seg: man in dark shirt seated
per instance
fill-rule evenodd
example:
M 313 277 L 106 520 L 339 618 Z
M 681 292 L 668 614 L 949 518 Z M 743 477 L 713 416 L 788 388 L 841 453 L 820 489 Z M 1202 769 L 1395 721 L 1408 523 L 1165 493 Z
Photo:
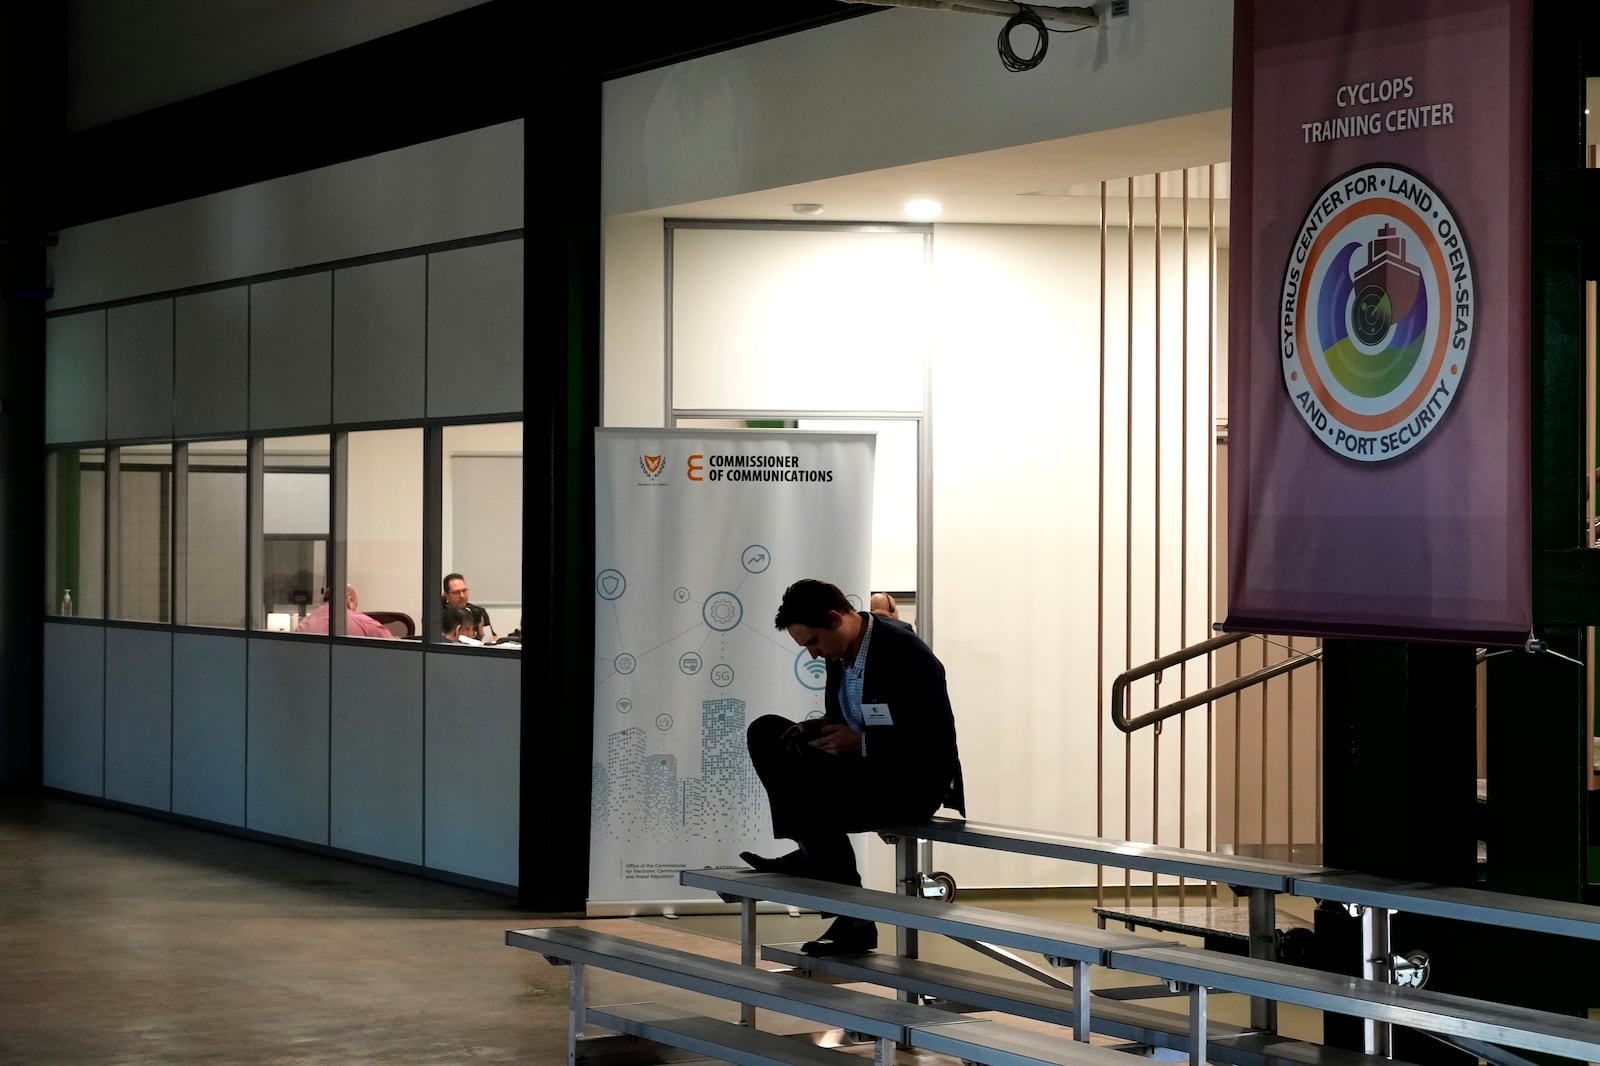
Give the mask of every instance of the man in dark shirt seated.
M 459 573 L 451 573 L 443 579 L 443 606 L 466 609 L 471 615 L 471 623 L 462 630 L 462 635 L 486 643 L 494 640 L 495 636 L 488 613 L 485 609 L 469 602 L 468 598 L 470 590 L 464 577 Z

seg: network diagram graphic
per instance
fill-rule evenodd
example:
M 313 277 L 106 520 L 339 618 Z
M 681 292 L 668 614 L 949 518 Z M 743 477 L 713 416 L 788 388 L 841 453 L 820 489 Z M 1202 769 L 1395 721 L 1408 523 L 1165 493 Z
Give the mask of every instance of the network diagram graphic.
M 770 823 L 766 799 L 745 749 L 745 729 L 760 714 L 777 713 L 792 718 L 822 716 L 827 667 L 767 621 L 783 593 L 772 571 L 774 555 L 764 543 L 748 543 L 700 593 L 695 583 L 656 574 L 633 576 L 614 566 L 596 573 L 596 713 L 608 716 L 603 750 L 596 745 L 592 802 L 594 836 L 615 841 L 663 843 L 699 838 L 725 844 L 767 839 Z M 747 618 L 747 605 L 760 604 L 759 617 Z

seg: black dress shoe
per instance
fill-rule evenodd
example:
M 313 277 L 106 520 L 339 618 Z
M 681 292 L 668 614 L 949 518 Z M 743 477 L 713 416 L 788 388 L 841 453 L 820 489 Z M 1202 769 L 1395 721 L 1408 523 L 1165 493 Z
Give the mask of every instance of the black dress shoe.
M 803 852 L 797 850 L 777 858 L 767 858 L 751 852 L 741 852 L 739 858 L 757 872 L 799 875 L 804 875 L 805 857 Z
M 876 923 L 867 920 L 840 916 L 834 920 L 822 937 L 802 944 L 802 954 L 815 957 L 826 957 L 866 953 L 877 947 L 878 935 Z

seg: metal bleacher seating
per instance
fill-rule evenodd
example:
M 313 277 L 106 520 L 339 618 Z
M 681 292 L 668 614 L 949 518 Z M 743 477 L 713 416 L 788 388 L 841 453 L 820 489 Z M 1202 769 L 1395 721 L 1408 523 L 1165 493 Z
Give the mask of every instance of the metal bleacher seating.
M 942 819 L 884 830 L 896 842 L 898 892 L 885 892 L 744 870 L 685 870 L 679 880 L 741 905 L 741 963 L 721 962 L 577 929 L 507 931 L 507 943 L 540 951 L 553 961 L 572 964 L 569 1061 L 577 1061 L 583 1022 L 734 1062 L 833 1062 L 819 1048 L 756 1030 L 756 1007 L 813 1020 L 877 1042 L 877 1062 L 887 1063 L 894 1044 L 948 1053 L 968 1063 L 1097 1065 L 1109 1051 L 1085 1045 L 1091 1031 L 1137 1046 L 1187 1054 L 1192 1063 L 1221 1062 L 1239 1066 L 1351 1066 L 1386 1061 L 1387 1039 L 1370 1055 L 1285 1039 L 1276 1033 L 1276 1004 L 1283 1003 L 1358 1017 L 1384 1030 L 1395 1023 L 1434 1034 L 1490 1062 L 1524 1062 L 1507 1048 L 1600 1062 L 1600 1022 L 1391 983 L 1387 978 L 1353 977 L 1289 964 L 1262 950 L 1257 932 L 1273 930 L 1272 896 L 1283 893 L 1342 903 L 1385 923 L 1392 909 L 1600 940 L 1600 908 L 1464 889 L 1402 882 L 1254 858 Z M 1169 939 L 1040 919 L 923 897 L 916 850 L 925 839 L 1226 883 L 1250 899 L 1251 955 L 1181 945 Z M 805 957 L 792 946 L 755 943 L 758 901 L 863 918 L 896 927 L 896 951 L 823 959 Z M 582 967 L 611 969 L 740 1003 L 742 1026 L 658 1006 L 586 1007 Z M 1072 981 L 1047 983 L 976 973 L 915 957 L 918 932 L 943 935 L 965 943 L 1040 953 L 1053 968 L 1071 971 Z M 1190 998 L 1187 1015 L 1090 995 L 1090 970 L 1093 965 L 1151 977 Z M 1253 1004 L 1249 1029 L 1213 1022 L 1207 1014 L 1211 990 L 1248 994 Z M 1060 1028 L 1042 1032 L 988 1021 L 951 1024 L 974 1011 L 990 1011 Z M 912 1002 L 831 987 L 838 981 L 876 985 Z M 775 972 L 756 969 L 757 955 L 793 969 Z

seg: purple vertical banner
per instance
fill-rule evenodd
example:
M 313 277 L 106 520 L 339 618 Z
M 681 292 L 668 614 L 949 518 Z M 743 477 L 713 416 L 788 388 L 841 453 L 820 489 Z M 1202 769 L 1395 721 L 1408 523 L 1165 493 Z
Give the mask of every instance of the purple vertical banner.
M 1227 629 L 1315 635 L 1521 645 L 1531 629 L 1529 437 L 1529 0 L 1417 0 L 1403 4 L 1327 0 L 1315 5 L 1238 0 L 1235 11 L 1228 478 L 1229 556 Z

